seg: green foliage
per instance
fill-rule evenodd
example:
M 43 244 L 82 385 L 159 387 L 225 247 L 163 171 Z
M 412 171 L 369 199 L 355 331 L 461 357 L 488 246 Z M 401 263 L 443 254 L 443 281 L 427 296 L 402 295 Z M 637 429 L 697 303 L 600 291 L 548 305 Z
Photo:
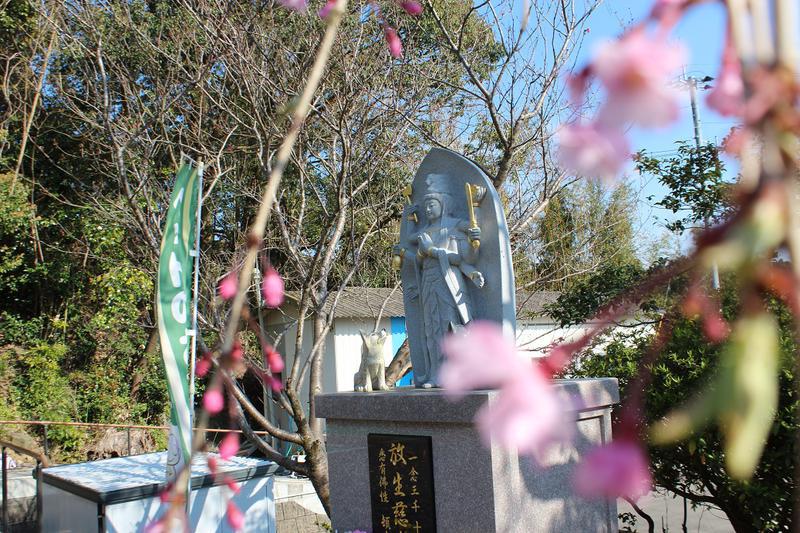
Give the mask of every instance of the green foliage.
M 691 227 L 718 222 L 730 210 L 730 185 L 724 181 L 724 164 L 720 161 L 718 149 L 715 145 L 710 144 L 697 148 L 685 141 L 679 141 L 677 155 L 666 159 L 649 156 L 643 151 L 636 156 L 636 166 L 640 173 L 655 175 L 671 192 L 655 204 L 676 213 L 682 217 L 666 224 L 666 228 L 679 234 Z
M 18 372 L 14 380 L 18 393 L 20 412 L 27 418 L 35 420 L 72 421 L 76 419 L 77 405 L 74 392 L 61 370 L 61 365 L 67 354 L 67 346 L 59 343 L 51 344 L 39 343 L 27 351 L 19 352 L 16 364 Z M 48 433 L 48 438 L 65 452 L 73 452 L 79 449 L 82 439 L 82 432 L 74 427 L 54 426 Z
M 651 464 L 656 484 L 667 489 L 688 493 L 701 504 L 707 496 L 728 515 L 738 531 L 790 531 L 793 484 L 792 474 L 795 464 L 794 441 L 798 426 L 795 414 L 799 406 L 793 384 L 795 349 L 791 316 L 788 310 L 776 301 L 769 306 L 780 322 L 780 352 L 779 401 L 776 418 L 772 424 L 762 458 L 750 482 L 735 481 L 726 472 L 725 444 L 721 432 L 714 426 L 699 428 L 686 440 L 673 445 L 650 447 Z M 696 392 L 708 386 L 718 371 L 722 347 L 708 342 L 698 321 L 677 317 L 672 336 L 652 369 L 652 382 L 647 389 L 644 415 L 648 423 L 655 423 L 694 396 Z M 577 377 L 613 376 L 619 379 L 623 400 L 631 394 L 629 386 L 639 369 L 643 355 L 653 339 L 652 328 L 641 328 L 602 339 L 607 343 L 581 355 L 568 372 Z M 734 280 L 724 279 L 722 285 L 725 289 L 722 314 L 729 319 L 737 315 L 738 307 Z
M 640 268 L 633 237 L 634 199 L 632 190 L 625 183 L 611 189 L 597 181 L 586 181 L 578 186 L 565 190 L 550 201 L 535 227 L 535 255 L 532 259 L 532 273 L 519 268 L 517 273 L 525 282 L 529 277 L 536 282 L 538 288 L 561 291 L 584 283 L 598 269 L 615 268 Z M 517 264 L 525 264 L 518 259 Z
M 0 8 L 0 42 L 5 46 L 16 44 L 21 40 L 20 36 L 24 35 L 32 31 L 35 25 L 36 8 L 34 3 L 29 0 L 10 0 L 2 3 L 4 4 Z
M 581 323 L 592 317 L 601 306 L 609 302 L 629 289 L 642 278 L 645 271 L 639 264 L 618 265 L 605 265 L 589 276 L 575 283 L 569 290 L 562 292 L 554 303 L 548 306 L 547 311 L 550 316 L 559 322 L 562 327 Z

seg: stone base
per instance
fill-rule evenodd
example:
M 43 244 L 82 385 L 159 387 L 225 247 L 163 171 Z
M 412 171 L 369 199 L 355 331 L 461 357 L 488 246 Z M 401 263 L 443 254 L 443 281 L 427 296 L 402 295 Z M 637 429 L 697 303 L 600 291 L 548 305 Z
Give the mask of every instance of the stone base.
M 331 519 L 334 531 L 384 531 L 372 521 L 367 441 L 367 434 L 423 435 L 431 437 L 432 450 L 436 529 L 441 532 L 603 532 L 618 531 L 616 501 L 587 501 L 574 494 L 571 484 L 573 468 L 588 449 L 611 440 L 610 412 L 613 405 L 619 402 L 618 382 L 612 378 L 557 381 L 554 386 L 581 397 L 584 408 L 576 412 L 578 432 L 572 445 L 551 451 L 541 467 L 529 459 L 495 445 L 485 446 L 473 425 L 474 414 L 488 401 L 492 402 L 498 393 L 491 391 L 474 391 L 458 402 L 448 400 L 440 389 L 426 390 L 402 388 L 389 392 L 324 394 L 317 396 L 317 415 L 327 419 L 327 448 L 329 464 Z

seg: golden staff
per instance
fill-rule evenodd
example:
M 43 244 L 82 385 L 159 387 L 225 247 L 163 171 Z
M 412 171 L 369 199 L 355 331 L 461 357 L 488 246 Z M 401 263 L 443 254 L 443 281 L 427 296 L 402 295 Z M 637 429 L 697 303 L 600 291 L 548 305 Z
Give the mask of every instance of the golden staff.
M 402 247 L 398 253 L 394 254 L 392 258 L 392 266 L 395 270 L 399 270 L 402 266 L 402 262 L 405 251 Z M 411 196 L 413 191 L 411 183 L 403 189 L 402 193 L 406 200 L 406 205 L 411 205 Z M 408 217 L 409 219 L 414 221 L 414 223 L 418 223 L 417 213 L 411 213 Z
M 411 205 L 411 198 L 413 190 L 411 183 L 404 188 L 402 193 L 406 200 L 407 205 Z M 414 221 L 414 223 L 418 223 L 417 213 L 411 213 L 408 218 Z
M 476 185 L 472 185 L 469 183 L 465 183 L 465 190 L 467 199 L 470 223 L 470 229 L 477 229 L 479 227 L 475 213 L 475 208 L 479 206 L 486 192 L 486 188 Z M 477 250 L 480 246 L 480 239 L 471 239 L 470 241 L 473 248 Z

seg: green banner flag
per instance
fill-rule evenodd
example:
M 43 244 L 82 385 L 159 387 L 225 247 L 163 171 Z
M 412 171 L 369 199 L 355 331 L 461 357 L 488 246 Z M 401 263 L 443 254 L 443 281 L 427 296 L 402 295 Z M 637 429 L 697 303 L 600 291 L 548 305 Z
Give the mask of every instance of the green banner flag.
M 183 164 L 177 174 L 175 184 L 168 211 L 162 240 L 158 271 L 156 307 L 161 348 L 166 374 L 171 407 L 171 413 L 167 465 L 167 479 L 174 479 L 176 473 L 188 462 L 191 455 L 192 411 L 188 370 L 188 361 L 192 320 L 192 275 L 193 259 L 189 253 L 194 248 L 198 202 L 198 171 L 187 164 Z

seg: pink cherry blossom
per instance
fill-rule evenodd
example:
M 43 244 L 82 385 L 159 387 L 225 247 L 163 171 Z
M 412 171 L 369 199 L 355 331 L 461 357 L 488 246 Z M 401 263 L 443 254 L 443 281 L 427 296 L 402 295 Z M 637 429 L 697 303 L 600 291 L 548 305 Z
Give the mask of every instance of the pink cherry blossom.
M 520 374 L 529 370 L 529 364 L 517 354 L 514 341 L 504 335 L 500 326 L 491 321 L 472 321 L 462 332 L 447 336 L 442 342 L 442 351 L 446 358 L 440 370 L 440 380 L 447 394 L 454 397 L 462 397 L 467 391 L 479 388 L 500 387 Z
M 144 529 L 143 528 L 143 533 L 166 533 L 168 530 L 165 522 L 163 517 L 146 525 Z
M 574 415 L 568 412 L 568 405 L 557 396 L 551 382 L 538 367 L 532 367 L 529 371 L 521 374 L 513 382 L 506 384 L 497 396 L 478 412 L 475 422 L 484 440 L 488 444 L 495 442 L 506 448 L 515 449 L 521 454 L 532 456 L 539 463 L 544 462 L 546 454 L 552 446 L 569 441 L 574 433 Z
M 208 373 L 211 368 L 212 364 L 211 360 L 209 356 L 204 355 L 201 359 L 197 361 L 195 369 L 195 373 L 197 377 L 204 377 Z
M 400 5 L 409 15 L 416 16 L 422 13 L 423 9 L 421 5 L 417 2 L 413 0 L 405 0 L 400 2 Z
M 744 107 L 744 85 L 740 63 L 730 38 L 724 50 L 721 68 L 716 80 L 714 88 L 708 95 L 706 99 L 707 105 L 724 116 L 736 116 L 742 114 Z
M 273 376 L 266 376 L 268 384 L 275 393 L 279 393 L 283 388 L 282 382 L 277 378 Z
M 324 6 L 318 11 L 318 16 L 323 19 L 326 19 L 330 14 L 336 4 L 336 0 L 328 0 Z
M 306 11 L 307 7 L 307 0 L 277 0 L 281 5 L 286 8 L 295 11 L 302 12 Z
M 236 295 L 238 288 L 238 278 L 235 273 L 231 272 L 224 277 L 219 284 L 218 289 L 219 294 L 224 300 L 228 300 L 232 298 Z
M 207 390 L 203 398 L 203 404 L 206 411 L 212 415 L 220 412 L 224 405 L 224 399 L 219 389 L 211 389 Z
M 239 494 L 241 490 L 241 486 L 229 476 L 225 476 L 224 482 L 230 491 L 235 495 Z
M 283 304 L 284 298 L 284 290 L 285 286 L 282 278 L 274 268 L 269 267 L 263 277 L 261 289 L 265 304 L 269 307 L 276 308 Z
M 622 169 L 625 163 L 630 157 L 630 149 L 627 140 L 624 135 L 618 128 L 605 126 L 596 122 L 589 124 L 573 123 L 562 127 L 557 134 L 558 144 L 558 157 L 560 165 L 566 170 L 579 176 L 590 177 L 597 177 L 607 180 L 613 179 Z
M 227 460 L 234 456 L 239 451 L 239 438 L 238 434 L 234 432 L 231 432 L 226 434 L 219 446 L 219 452 L 220 456 L 223 460 Z
M 682 14 L 692 0 L 657 0 L 652 7 L 650 16 L 654 19 L 658 20 L 661 26 L 664 30 L 668 30 L 674 26 L 679 20 Z
M 721 342 L 727 338 L 730 332 L 730 328 L 727 322 L 716 312 L 707 312 L 703 317 L 703 329 L 704 333 L 709 340 L 714 343 L 718 343 Z
M 244 523 L 244 516 L 235 503 L 231 500 L 229 500 L 227 506 L 227 521 L 230 526 L 234 531 L 239 531 L 243 529 Z
M 683 63 L 685 54 L 682 47 L 669 45 L 664 38 L 650 37 L 641 30 L 636 30 L 615 41 L 600 45 L 593 63 L 594 72 L 607 90 L 607 100 L 600 112 L 600 121 L 614 126 L 631 121 L 646 127 L 663 126 L 677 119 L 679 111 L 678 90 L 669 83 Z
M 235 361 L 240 361 L 243 359 L 244 355 L 243 349 L 240 341 L 236 340 L 233 344 L 230 355 L 231 359 Z
M 279 373 L 283 371 L 285 367 L 284 361 L 279 353 L 272 347 L 268 347 L 266 351 L 266 360 L 270 370 L 274 373 Z
M 394 58 L 402 58 L 403 54 L 402 43 L 395 29 L 387 25 L 384 25 L 384 36 L 387 42 L 390 53 Z
M 625 497 L 635 501 L 649 492 L 652 485 L 652 479 L 648 466 L 648 462 L 643 450 L 638 444 L 630 440 L 620 440 L 591 450 L 577 467 L 574 473 L 573 483 L 577 492 L 587 498 Z
M 215 475 L 217 471 L 218 467 L 218 463 L 217 458 L 211 455 L 208 455 L 207 458 L 207 464 L 210 472 Z
M 740 126 L 736 126 L 731 129 L 722 142 L 722 147 L 724 152 L 732 156 L 741 157 L 749 143 L 752 136 L 750 130 Z

